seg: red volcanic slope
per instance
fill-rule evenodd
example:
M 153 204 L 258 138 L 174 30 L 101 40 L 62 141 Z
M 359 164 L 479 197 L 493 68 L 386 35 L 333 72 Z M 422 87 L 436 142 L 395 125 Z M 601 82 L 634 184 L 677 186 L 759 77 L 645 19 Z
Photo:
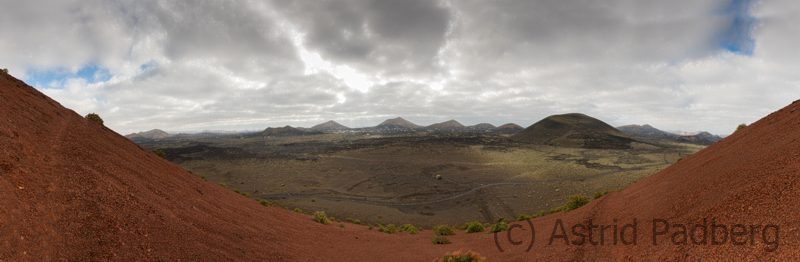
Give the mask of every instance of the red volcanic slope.
M 302 261 L 359 261 L 372 260 L 397 261 L 430 260 L 442 254 L 463 247 L 467 243 L 445 246 L 432 246 L 429 230 L 417 235 L 390 235 L 368 230 L 365 226 L 348 225 L 344 228 L 334 225 L 321 225 L 311 221 L 310 217 L 278 208 L 262 206 L 255 201 L 208 182 L 145 150 L 116 133 L 65 108 L 28 85 L 6 74 L 0 74 L 0 261 L 35 260 L 173 260 Z
M 491 234 L 461 234 L 451 237 L 452 245 L 432 245 L 430 230 L 416 235 L 379 233 L 356 225 L 337 226 L 315 224 L 308 217 L 278 208 L 268 208 L 219 186 L 211 184 L 144 150 L 118 134 L 83 118 L 9 75 L 0 75 L 0 260 L 158 260 L 360 261 L 369 260 L 398 261 L 428 261 L 449 251 L 464 249 L 474 250 L 494 261 L 625 259 L 641 260 L 650 258 L 669 259 L 701 258 L 706 259 L 800 259 L 798 220 L 800 208 L 795 202 L 800 194 L 800 103 L 795 103 L 656 174 L 577 210 L 535 219 L 536 239 L 531 252 L 524 252 L 525 245 L 510 246 L 502 234 L 499 239 L 506 252 L 498 252 Z M 762 240 L 756 239 L 752 245 L 671 245 L 668 237 L 661 237 L 658 246 L 651 245 L 650 222 L 654 218 L 687 224 L 713 218 L 720 224 L 779 224 L 779 246 L 770 253 Z M 568 226 L 590 219 L 596 224 L 628 223 L 635 218 L 639 221 L 637 245 L 567 245 L 560 241 L 547 243 L 556 220 L 560 219 Z M 515 239 L 525 239 L 523 229 L 515 229 Z

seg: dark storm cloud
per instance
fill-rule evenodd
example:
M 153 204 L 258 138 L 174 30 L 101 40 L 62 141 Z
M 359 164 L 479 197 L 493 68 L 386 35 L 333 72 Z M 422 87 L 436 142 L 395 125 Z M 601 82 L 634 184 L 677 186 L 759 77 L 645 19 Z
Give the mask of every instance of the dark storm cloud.
M 715 9 L 720 8 L 721 1 L 710 0 L 698 1 L 659 1 L 651 0 L 641 1 L 619 0 L 596 1 L 588 0 L 572 1 L 550 0 L 533 1 L 515 0 L 495 1 L 487 5 L 485 1 L 466 0 L 454 2 L 453 7 L 457 10 L 459 19 L 455 32 L 460 40 L 454 44 L 456 52 L 470 52 L 464 58 L 463 64 L 482 64 L 490 68 L 486 71 L 498 68 L 518 69 L 522 66 L 541 66 L 557 63 L 578 63 L 585 64 L 615 62 L 650 62 L 673 61 L 706 56 L 718 50 L 713 39 L 715 30 L 719 28 L 725 18 L 712 15 Z
M 796 47 L 798 32 L 797 4 L 790 0 L 754 1 L 732 0 L 571 0 L 457 0 L 447 1 L 405 0 L 235 1 L 231 0 L 167 1 L 32 0 L 3 2 L 4 15 L 0 17 L 0 62 L 14 74 L 34 83 L 47 94 L 81 113 L 98 112 L 114 130 L 125 133 L 155 128 L 177 131 L 262 129 L 267 126 L 292 124 L 306 126 L 331 119 L 353 126 L 373 125 L 388 117 L 403 116 L 423 124 L 455 118 L 466 124 L 516 122 L 526 126 L 552 113 L 583 112 L 615 124 L 648 123 L 667 129 L 706 130 L 727 134 L 739 123 L 752 121 L 795 99 L 800 90 Z
M 324 1 L 277 1 L 273 2 L 289 21 L 297 24 L 309 48 L 336 62 L 347 63 L 360 69 L 366 69 L 372 73 L 393 75 L 400 74 L 419 73 L 436 68 L 436 55 L 444 43 L 451 17 L 449 10 L 437 1 L 420 0 L 398 1 L 363 0 L 348 0 L 338 1 L 326 0 Z

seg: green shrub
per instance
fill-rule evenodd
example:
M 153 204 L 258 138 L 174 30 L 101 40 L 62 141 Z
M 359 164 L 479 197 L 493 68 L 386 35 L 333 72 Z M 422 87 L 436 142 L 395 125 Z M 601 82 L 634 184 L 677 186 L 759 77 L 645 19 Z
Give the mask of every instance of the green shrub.
M 517 221 L 523 221 L 528 220 L 534 217 L 531 215 L 524 214 L 520 214 L 519 216 L 518 214 Z
M 331 222 L 324 211 L 317 211 L 313 213 L 312 218 L 315 221 L 321 224 L 322 224 L 326 225 L 331 223 Z
M 98 114 L 94 113 L 90 113 L 86 115 L 85 118 L 89 120 L 100 124 L 101 125 L 105 124 L 101 117 Z
M 359 225 L 363 223 L 358 219 L 348 218 L 346 218 L 345 221 L 346 221 L 353 224 L 359 224 Z
M 399 232 L 400 230 L 396 225 L 392 224 L 385 225 L 385 226 L 381 224 L 378 224 L 378 231 L 381 232 L 389 234 L 393 234 Z
M 7 68 L 3 68 L 1 69 L 0 70 L 1 72 L 5 74 L 8 74 L 8 69 Z
M 270 207 L 268 206 L 273 206 L 274 204 L 274 202 L 265 200 L 259 200 L 259 203 L 263 206 Z
M 164 150 L 159 148 L 160 149 L 157 149 L 153 150 L 153 153 L 162 158 L 166 159 L 167 155 L 165 151 Z
M 438 225 L 434 227 L 433 228 L 434 234 L 440 236 L 453 235 L 455 234 L 454 230 L 449 226 L 445 225 Z
M 742 129 L 747 127 L 747 124 L 743 124 L 745 123 L 738 125 L 736 131 L 738 131 Z
M 451 253 L 446 254 L 442 259 L 436 261 L 443 262 L 483 262 L 487 260 L 482 256 L 476 252 L 470 251 L 463 252 L 461 251 L 456 251 Z
M 436 236 L 436 237 L 432 239 L 433 244 L 439 245 L 440 244 L 450 244 L 451 242 L 450 240 L 445 237 L 441 236 Z
M 244 192 L 239 191 L 241 190 L 236 189 L 232 190 L 236 193 L 246 197 L 249 197 L 250 195 L 251 194 Z
M 504 221 L 501 221 L 497 223 L 492 225 L 490 229 L 490 232 L 495 233 L 505 231 L 509 229 L 509 224 Z
M 465 231 L 468 233 L 484 232 L 484 226 L 482 223 L 475 221 L 474 221 L 467 223 L 465 226 Z
M 599 192 L 595 192 L 593 197 L 594 199 L 598 199 L 604 196 L 610 192 L 607 191 L 603 191 Z
M 293 211 L 297 213 L 304 213 L 302 209 L 298 208 L 294 208 Z
M 569 199 L 565 205 L 560 208 L 561 211 L 568 211 L 576 209 L 590 202 L 589 198 L 583 195 L 574 195 L 569 198 Z
M 411 224 L 405 224 L 401 225 L 399 230 L 403 232 L 406 232 L 410 234 L 417 234 L 418 232 L 418 228 Z

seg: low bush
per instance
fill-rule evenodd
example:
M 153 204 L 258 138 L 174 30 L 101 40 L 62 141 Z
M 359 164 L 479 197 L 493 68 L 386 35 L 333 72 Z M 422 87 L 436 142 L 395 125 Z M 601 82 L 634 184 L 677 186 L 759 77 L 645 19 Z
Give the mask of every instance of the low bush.
M 400 230 L 396 225 L 392 224 L 385 225 L 385 226 L 381 224 L 378 224 L 378 231 L 381 232 L 389 234 L 393 234 L 399 232 Z
M 441 236 L 438 236 L 432 239 L 433 244 L 439 245 L 440 244 L 450 244 L 451 242 L 450 240 L 445 237 Z
M 569 198 L 569 199 L 566 204 L 559 209 L 562 211 L 568 211 L 576 209 L 590 202 L 589 198 L 583 195 L 574 195 Z
M 484 232 L 484 226 L 482 223 L 475 221 L 473 221 L 466 224 L 465 225 L 465 231 L 468 233 Z
M 8 74 L 8 69 L 7 68 L 3 68 L 1 69 L 0 70 L 1 72 L 5 74 Z
M 348 218 L 346 218 L 345 221 L 346 221 L 353 224 L 359 224 L 359 225 L 363 223 L 358 219 Z
M 331 222 L 324 211 L 317 211 L 313 213 L 312 218 L 315 221 L 321 224 L 322 224 L 326 225 L 331 223 Z
M 523 221 L 528 220 L 534 217 L 531 215 L 524 214 L 520 214 L 519 216 L 518 214 L 517 221 Z
M 743 124 L 745 123 L 741 124 L 737 126 L 736 131 L 738 131 L 747 127 L 747 124 Z
M 504 221 L 501 221 L 497 223 L 492 225 L 490 228 L 490 232 L 495 233 L 499 232 L 506 231 L 509 229 L 509 224 Z
M 482 262 L 486 261 L 486 258 L 482 256 L 477 252 L 469 251 L 464 252 L 462 251 L 455 251 L 447 254 L 439 260 L 435 260 L 438 262 Z
M 241 191 L 237 189 L 233 189 L 234 192 L 243 196 L 247 197 L 251 196 L 248 194 L 250 193 L 242 192 Z
M 101 125 L 105 124 L 104 123 L 104 122 L 100 116 L 98 114 L 94 113 L 90 113 L 85 116 L 86 119 L 100 124 Z
M 160 149 L 157 149 L 153 150 L 153 153 L 162 158 L 166 159 L 167 155 L 165 151 L 164 150 L 159 148 Z
M 403 232 L 406 232 L 410 234 L 417 234 L 419 230 L 418 229 L 417 227 L 412 224 L 404 224 L 400 226 L 399 230 Z
M 449 226 L 445 225 L 438 225 L 434 227 L 433 228 L 434 234 L 440 236 L 453 235 L 455 234 L 454 230 Z
M 606 191 L 603 191 L 599 192 L 595 192 L 593 197 L 594 199 L 598 199 L 608 194 L 610 192 Z

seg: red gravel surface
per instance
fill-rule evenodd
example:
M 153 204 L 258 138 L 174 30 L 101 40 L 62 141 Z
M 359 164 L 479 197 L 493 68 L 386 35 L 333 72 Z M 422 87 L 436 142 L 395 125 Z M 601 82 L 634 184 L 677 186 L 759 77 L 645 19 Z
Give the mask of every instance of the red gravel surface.
M 531 236 L 530 224 L 521 221 L 511 232 L 511 238 L 521 244 L 512 245 L 506 233 L 498 234 L 497 246 L 492 234 L 480 233 L 450 235 L 451 245 L 433 245 L 430 229 L 411 236 L 404 233 L 388 235 L 356 225 L 323 225 L 313 222 L 308 216 L 273 207 L 266 207 L 217 185 L 205 181 L 143 149 L 116 133 L 84 118 L 9 75 L 0 74 L 0 261 L 33 260 L 194 260 L 313 261 L 430 261 L 450 251 L 473 250 L 494 261 L 629 260 L 757 260 L 799 260 L 800 183 L 800 103 L 795 103 L 768 116 L 754 124 L 656 174 L 571 212 L 554 214 L 531 221 L 536 231 L 533 247 L 526 253 Z M 724 244 L 673 243 L 672 238 L 681 223 L 690 227 L 706 219 L 710 233 L 711 222 L 731 228 L 742 223 L 748 230 L 745 245 L 734 245 L 730 239 Z M 589 220 L 595 225 L 606 225 L 604 244 L 579 243 L 580 237 L 572 232 L 573 225 L 587 225 Z M 612 225 L 620 227 L 637 220 L 635 244 L 613 243 Z M 667 233 L 657 234 L 654 246 L 652 224 L 653 219 L 661 219 L 671 226 Z M 556 221 L 562 221 L 570 243 L 552 237 Z M 624 235 L 630 243 L 634 235 L 628 230 Z M 595 228 L 593 242 L 599 241 L 599 230 Z

